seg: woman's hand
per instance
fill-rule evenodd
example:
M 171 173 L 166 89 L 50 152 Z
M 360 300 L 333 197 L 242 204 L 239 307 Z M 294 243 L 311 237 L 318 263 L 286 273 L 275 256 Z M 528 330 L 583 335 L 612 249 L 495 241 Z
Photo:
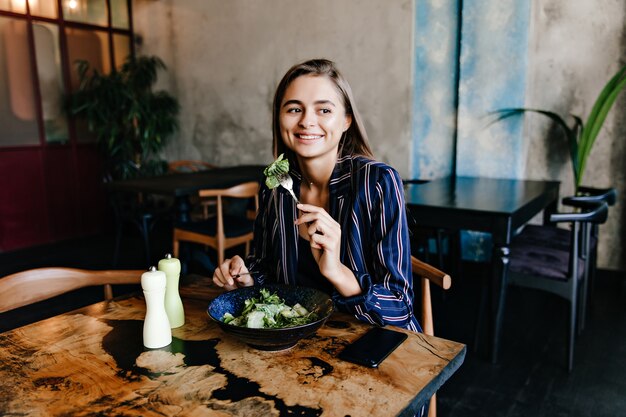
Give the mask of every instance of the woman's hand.
M 229 291 L 241 287 L 253 286 L 254 281 L 241 257 L 237 255 L 230 259 L 225 260 L 222 264 L 215 269 L 213 276 L 213 281 L 217 286 L 222 287 Z
M 313 256 L 319 267 L 321 274 L 326 277 L 341 294 L 346 297 L 356 295 L 361 293 L 360 285 L 351 270 L 341 263 L 340 257 L 341 247 L 341 226 L 322 208 L 317 206 L 306 204 L 298 204 L 297 207 L 303 214 L 295 221 L 296 225 L 304 224 L 309 238 Z
M 295 221 L 296 225 L 305 224 L 312 250 L 314 258 L 318 264 L 321 273 L 325 276 L 330 276 L 335 275 L 342 265 L 340 259 L 341 230 L 340 226 L 323 208 L 308 204 L 298 204 L 297 207 L 303 214 Z

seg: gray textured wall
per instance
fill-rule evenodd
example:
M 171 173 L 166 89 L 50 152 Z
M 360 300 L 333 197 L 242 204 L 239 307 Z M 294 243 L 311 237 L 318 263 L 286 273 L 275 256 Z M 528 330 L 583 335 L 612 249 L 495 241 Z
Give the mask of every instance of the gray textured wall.
M 597 97 L 606 83 L 626 62 L 626 2 L 622 0 L 585 1 L 560 0 L 534 0 L 532 8 L 532 26 L 529 59 L 529 81 L 525 106 L 551 110 L 563 115 L 574 114 L 586 120 Z M 589 157 L 583 183 L 590 186 L 603 187 L 615 186 L 618 190 L 618 202 L 610 211 L 609 219 L 601 229 L 599 265 L 603 267 L 626 270 L 625 224 L 626 180 L 626 90 L 624 90 L 611 111 Z M 545 118 L 536 116 L 525 118 L 525 138 L 530 144 L 525 163 L 527 179 L 557 179 L 562 181 L 561 195 L 573 194 L 573 176 L 568 151 L 558 130 L 551 129 L 551 125 Z
M 134 0 L 134 28 L 144 41 L 137 52 L 162 56 L 170 70 L 159 81 L 182 101 L 181 130 L 176 141 L 167 149 L 167 159 L 198 158 L 221 165 L 270 162 L 270 118 L 272 94 L 280 76 L 293 63 L 311 57 L 326 57 L 336 61 L 351 83 L 378 158 L 395 166 L 403 176 L 437 177 L 450 172 L 454 123 L 449 114 L 454 93 L 446 79 L 445 63 L 454 63 L 452 56 L 458 10 L 438 0 L 311 0 L 296 2 L 288 0 L 158 0 Z M 457 167 L 461 174 L 562 180 L 562 196 L 573 192 L 571 168 L 566 150 L 553 139 L 548 140 L 550 124 L 538 117 L 527 117 L 522 124 L 484 127 L 485 112 L 509 105 L 526 105 L 586 117 L 602 85 L 626 60 L 626 2 L 622 0 L 468 0 L 463 2 L 463 42 L 461 65 Z M 618 205 L 611 210 L 608 224 L 602 228 L 599 263 L 601 267 L 625 270 L 626 213 L 623 208 L 626 198 L 626 94 L 622 95 L 611 113 L 590 158 L 585 184 L 595 186 L 616 186 L 620 194 Z M 496 142 L 505 135 L 517 142 Z
M 413 8 L 413 0 L 360 0 L 356 1 L 310 0 L 295 3 L 289 0 L 250 1 L 246 0 L 215 0 L 155 1 L 136 0 L 134 12 L 135 30 L 143 39 L 140 54 L 157 54 L 165 60 L 170 70 L 170 79 L 164 81 L 180 100 L 182 106 L 181 129 L 178 139 L 167 151 L 168 159 L 195 158 L 222 165 L 271 161 L 271 101 L 278 81 L 290 66 L 305 59 L 323 57 L 334 60 L 351 84 L 357 105 L 362 114 L 376 157 L 393 165 L 404 175 L 409 174 L 410 148 L 412 75 L 411 71 Z

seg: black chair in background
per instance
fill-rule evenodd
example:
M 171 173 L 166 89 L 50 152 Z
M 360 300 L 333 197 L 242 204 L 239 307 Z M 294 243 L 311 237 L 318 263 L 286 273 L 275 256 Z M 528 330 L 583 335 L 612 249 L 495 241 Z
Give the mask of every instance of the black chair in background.
M 139 232 L 143 241 L 146 264 L 146 268 L 153 264 L 150 241 L 150 233 L 158 221 L 172 221 L 172 215 L 173 211 L 171 205 L 161 200 L 155 199 L 136 193 L 125 193 L 117 192 L 110 194 L 109 201 L 113 211 L 115 227 L 115 245 L 112 266 L 117 267 L 119 260 L 119 254 L 121 245 L 121 241 L 125 225 L 132 224 Z
M 515 239 L 518 244 L 522 242 L 526 245 L 543 245 L 564 251 L 568 251 L 570 244 L 570 231 L 557 227 L 553 224 L 548 225 L 527 225 Z M 581 298 L 581 309 L 582 313 L 579 318 L 579 332 L 585 328 L 586 306 L 592 295 L 597 266 L 597 256 L 599 233 L 599 224 L 592 222 L 588 247 L 581 247 L 581 251 L 588 257 L 585 274 L 586 278 L 583 283 Z M 602 189 L 586 187 L 580 187 L 578 195 L 562 198 L 562 205 L 583 209 L 604 202 L 611 207 L 616 201 L 616 190 L 612 188 Z
M 612 206 L 616 203 L 617 197 L 617 193 L 615 188 L 605 188 L 579 187 L 577 195 L 573 197 L 569 197 L 566 202 L 565 198 L 563 204 L 578 206 L 581 204 L 606 202 L 608 206 Z M 599 236 L 599 224 L 592 224 L 591 237 L 592 245 L 590 249 L 590 263 L 589 261 L 590 270 L 588 276 L 588 281 L 589 291 L 584 291 L 587 295 L 585 302 L 590 300 L 593 294 L 593 291 L 597 267 L 597 255 Z M 584 325 L 584 316 L 582 324 Z
M 583 292 L 589 269 L 592 229 L 607 220 L 608 206 L 606 202 L 581 202 L 566 198 L 565 204 L 576 204 L 581 211 L 551 214 L 549 220 L 552 224 L 568 222 L 570 226 L 569 230 L 546 226 L 542 229 L 527 227 L 532 233 L 525 230 L 513 240 L 511 245 L 508 284 L 545 291 L 557 295 L 568 302 L 567 367 L 568 371 L 572 371 L 573 363 L 574 340 L 577 324 L 580 328 L 580 320 L 584 315 Z M 539 232 L 543 233 L 542 238 L 537 237 Z

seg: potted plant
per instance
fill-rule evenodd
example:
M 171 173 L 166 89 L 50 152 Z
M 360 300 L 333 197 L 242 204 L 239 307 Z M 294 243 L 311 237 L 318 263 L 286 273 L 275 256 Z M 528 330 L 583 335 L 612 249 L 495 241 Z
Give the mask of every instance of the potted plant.
M 101 74 L 85 61 L 76 61 L 80 83 L 78 90 L 70 96 L 68 101 L 70 114 L 85 120 L 89 128 L 96 136 L 100 148 L 105 157 L 106 175 L 112 179 L 124 179 L 140 176 L 148 176 L 161 174 L 167 171 L 167 163 L 159 158 L 158 154 L 164 147 L 168 139 L 178 128 L 179 102 L 165 91 L 153 91 L 158 69 L 165 69 L 164 63 L 157 57 L 142 56 L 137 58 L 129 57 L 120 69 L 107 74 Z
M 576 194 L 580 190 L 588 157 L 605 120 L 619 94 L 626 85 L 626 65 L 616 73 L 604 87 L 597 98 L 585 123 L 580 116 L 572 115 L 573 121 L 571 126 L 559 115 L 550 111 L 531 108 L 508 108 L 495 111 L 490 114 L 498 116 L 491 123 L 528 112 L 538 113 L 548 117 L 561 127 L 568 142 L 574 177 L 574 182 Z

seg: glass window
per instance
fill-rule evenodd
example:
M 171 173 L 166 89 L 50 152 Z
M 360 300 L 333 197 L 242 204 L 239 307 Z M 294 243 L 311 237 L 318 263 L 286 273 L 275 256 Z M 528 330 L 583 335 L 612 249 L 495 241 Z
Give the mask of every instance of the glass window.
M 57 18 L 57 0 L 28 0 L 31 15 L 52 18 Z
M 113 34 L 114 53 L 116 69 L 120 69 L 128 57 L 131 53 L 131 46 L 130 44 L 131 40 L 130 36 L 117 34 Z
M 71 88 L 74 92 L 79 85 L 78 74 L 76 66 L 77 61 L 82 60 L 89 62 L 91 69 L 106 74 L 111 71 L 111 67 L 109 47 L 108 34 L 104 32 L 89 30 L 66 28 L 66 32 L 70 70 Z
M 105 32 L 78 29 L 66 28 L 68 51 L 70 70 L 71 89 L 74 91 L 78 88 L 79 82 L 76 61 L 81 60 L 86 60 L 90 65 L 90 69 L 105 74 L 111 72 L 111 67 L 108 38 L 108 34 Z M 96 139 L 94 134 L 89 131 L 87 124 L 83 119 L 76 119 L 76 140 L 79 142 L 92 142 Z
M 83 60 L 89 62 L 90 68 L 104 74 L 110 73 L 114 66 L 120 69 L 132 51 L 132 35 L 128 0 L 0 0 L 0 13 L 9 12 L 24 15 L 15 17 L 0 15 L 0 146 L 40 145 L 40 137 L 47 143 L 68 143 L 70 139 L 69 119 L 66 111 L 65 100 L 68 93 L 77 89 L 79 84 L 76 61 Z M 75 119 L 76 137 L 72 139 L 81 142 L 92 142 L 95 138 L 82 119 Z M 62 55 L 59 47 L 64 43 L 67 47 L 67 53 Z M 62 16 L 65 21 L 64 29 L 60 27 Z M 94 28 L 87 25 L 99 26 Z
M 108 22 L 108 17 L 106 4 L 106 0 L 64 0 L 62 3 L 63 15 L 65 20 L 98 25 L 103 26 L 107 26 Z
M 28 37 L 27 22 L 10 18 L 0 17 L 0 126 L 2 126 L 2 135 L 0 135 L 0 145 L 5 146 L 13 146 L 39 144 L 37 117 L 37 108 L 35 102 L 34 80 L 32 70 L 32 65 Z
M 13 12 L 18 13 L 26 14 L 26 0 L 0 0 L 0 10 L 4 10 Z
M 46 141 L 50 143 L 68 142 L 67 122 L 64 110 L 63 99 L 64 87 L 60 64 L 60 59 L 58 26 L 39 22 L 33 24 L 33 30 L 35 45 L 35 52 L 42 107 L 42 111 Z
M 128 5 L 127 0 L 110 0 L 111 14 L 111 22 L 113 27 L 118 28 L 125 29 L 129 29 L 129 24 Z

